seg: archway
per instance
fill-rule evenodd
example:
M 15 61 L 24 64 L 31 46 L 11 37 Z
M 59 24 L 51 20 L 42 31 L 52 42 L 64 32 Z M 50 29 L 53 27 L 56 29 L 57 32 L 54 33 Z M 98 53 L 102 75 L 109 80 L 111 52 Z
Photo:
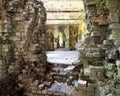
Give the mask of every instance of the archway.
M 46 8 L 47 14 L 47 20 L 46 24 L 48 27 L 48 29 L 50 25 L 53 29 L 52 31 L 54 35 L 54 49 L 58 49 L 56 48 L 60 47 L 59 45 L 58 34 L 60 35 L 62 34 L 58 32 L 61 31 L 63 34 L 64 32 L 63 37 L 67 37 L 62 39 L 67 39 L 62 41 L 61 40 L 61 47 L 63 47 L 69 49 L 77 49 L 76 46 L 78 42 L 78 40 L 80 40 L 85 32 L 82 31 L 84 30 L 79 30 L 79 27 L 74 28 L 75 32 L 76 35 L 80 35 L 79 36 L 75 36 L 75 39 L 79 39 L 73 44 L 72 43 L 73 47 L 74 48 L 70 48 L 71 44 L 69 44 L 71 40 L 70 41 L 69 35 L 70 37 L 69 33 L 70 33 L 69 27 L 72 26 L 77 26 L 84 27 L 82 26 L 83 24 L 83 19 L 85 19 L 85 15 L 84 11 L 85 13 L 83 2 L 82 0 L 58 0 L 60 1 L 54 0 L 51 1 L 43 0 L 44 4 Z M 60 28 L 60 27 L 63 27 L 62 32 Z M 62 44 L 63 44 L 66 46 L 62 46 Z M 63 36 L 59 37 L 62 38 L 62 37 Z M 52 4 L 54 3 L 55 5 Z M 62 43 L 63 41 L 64 43 Z M 76 38 L 77 37 L 79 38 Z

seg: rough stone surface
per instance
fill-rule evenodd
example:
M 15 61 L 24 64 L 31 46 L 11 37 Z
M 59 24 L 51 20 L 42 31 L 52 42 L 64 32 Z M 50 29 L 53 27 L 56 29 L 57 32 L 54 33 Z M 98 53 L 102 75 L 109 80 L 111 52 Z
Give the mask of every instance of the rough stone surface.
M 119 47 L 120 43 L 119 32 L 119 27 L 120 23 L 119 16 L 119 7 L 120 5 L 119 0 L 111 1 L 113 0 L 84 0 L 84 2 L 86 13 L 86 17 L 88 29 L 90 32 L 86 38 L 84 42 L 84 47 L 88 49 L 84 50 L 83 48 L 80 48 L 80 53 L 82 54 L 80 57 L 85 68 L 89 66 L 87 65 L 91 65 L 94 67 L 90 68 L 90 73 L 92 74 L 88 74 L 93 81 L 93 78 L 96 82 L 96 94 L 99 96 L 107 96 L 111 94 L 113 95 L 111 96 L 120 96 L 117 94 L 120 94 L 118 90 L 120 88 L 119 83 L 119 66 L 115 66 L 118 65 L 119 65 L 120 53 Z M 98 55 L 99 54 L 94 51 L 92 51 L 94 47 L 100 48 L 99 57 L 97 57 Z M 103 69 L 100 68 L 100 69 L 97 67 L 102 67 Z M 100 59 L 102 55 L 102 59 L 100 61 Z M 105 82 L 108 82 L 106 85 Z M 103 71 L 104 69 L 105 71 L 105 72 Z M 101 61 L 103 62 L 98 62 Z M 83 94 L 82 96 L 84 96 Z M 92 42 L 94 43 L 91 43 Z

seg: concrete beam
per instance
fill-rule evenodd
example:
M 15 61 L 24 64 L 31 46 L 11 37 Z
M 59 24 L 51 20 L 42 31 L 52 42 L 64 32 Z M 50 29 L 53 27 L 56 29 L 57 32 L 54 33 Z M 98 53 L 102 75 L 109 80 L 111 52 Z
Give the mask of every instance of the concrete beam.
M 47 20 L 57 20 L 55 19 L 60 20 L 73 20 L 71 19 L 76 20 L 85 19 L 85 13 L 83 12 L 58 12 L 60 13 L 55 12 L 51 13 L 53 12 L 47 12 Z
M 81 0 L 42 0 L 46 9 L 46 11 L 83 11 L 84 9 L 83 1 Z
M 52 25 L 50 24 L 55 25 L 60 25 L 67 24 L 65 25 L 69 24 L 67 25 L 73 24 L 71 25 L 76 24 L 81 24 L 81 21 L 83 20 L 47 20 L 46 23 L 48 25 Z

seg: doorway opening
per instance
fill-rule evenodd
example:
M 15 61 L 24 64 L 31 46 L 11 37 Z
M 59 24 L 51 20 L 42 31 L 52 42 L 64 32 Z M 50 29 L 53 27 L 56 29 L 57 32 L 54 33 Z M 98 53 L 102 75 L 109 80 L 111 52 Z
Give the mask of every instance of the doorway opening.
M 53 41 L 51 38 L 52 43 L 51 44 L 49 39 L 47 42 L 47 46 L 53 46 L 47 48 L 48 51 L 53 50 L 60 49 L 58 48 L 63 48 L 71 50 L 76 50 L 78 46 L 79 41 L 80 41 L 83 36 L 87 31 L 87 27 L 85 23 L 85 14 L 84 5 L 82 0 L 51 0 L 43 0 L 43 2 L 47 12 L 47 19 L 46 24 L 48 29 L 47 30 L 52 32 L 53 36 L 50 37 L 48 36 L 50 38 L 54 37 Z
M 58 43 L 57 48 L 66 48 L 66 35 L 64 31 L 64 27 L 62 26 L 59 27 L 58 38 Z

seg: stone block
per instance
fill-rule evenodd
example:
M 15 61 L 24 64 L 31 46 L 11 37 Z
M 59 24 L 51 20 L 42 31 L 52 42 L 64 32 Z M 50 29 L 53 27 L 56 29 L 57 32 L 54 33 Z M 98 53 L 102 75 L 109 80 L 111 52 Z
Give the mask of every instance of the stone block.
M 116 60 L 116 63 L 117 67 L 120 67 L 120 60 Z
M 35 96 L 33 94 L 29 93 L 25 93 L 26 96 Z
M 115 40 L 114 45 L 119 46 L 120 46 L 120 39 L 116 39 L 118 40 Z
M 47 94 L 47 91 L 46 90 L 42 90 L 42 94 Z
M 114 23 L 112 22 L 117 23 L 119 22 L 119 17 L 117 12 L 109 12 L 108 21 L 110 23 Z
M 87 0 L 86 4 L 87 2 L 87 5 L 95 5 L 101 0 Z
M 85 93 L 88 95 L 85 96 L 94 96 L 95 94 L 95 92 L 89 92 Z
M 106 0 L 106 5 L 111 6 L 115 6 L 119 5 L 120 1 L 118 0 L 113 0 L 115 1 L 111 0 Z
M 41 94 L 42 92 L 39 90 L 37 90 L 37 94 Z
M 35 94 L 36 92 L 37 94 L 36 90 L 32 90 L 31 93 Z
M 95 80 L 104 80 L 104 68 L 99 66 L 94 66 L 96 67 L 90 68 L 90 79 Z
M 109 24 L 109 27 L 107 28 L 112 29 L 120 29 L 120 23 L 113 23 Z
M 86 84 L 79 84 L 77 88 L 76 86 L 76 90 L 82 91 L 86 91 Z
M 73 96 L 86 96 L 87 94 L 87 92 L 85 91 L 76 91 Z
M 108 10 L 111 12 L 117 12 L 117 10 L 119 10 L 117 6 L 111 5 L 112 6 L 107 6 Z

